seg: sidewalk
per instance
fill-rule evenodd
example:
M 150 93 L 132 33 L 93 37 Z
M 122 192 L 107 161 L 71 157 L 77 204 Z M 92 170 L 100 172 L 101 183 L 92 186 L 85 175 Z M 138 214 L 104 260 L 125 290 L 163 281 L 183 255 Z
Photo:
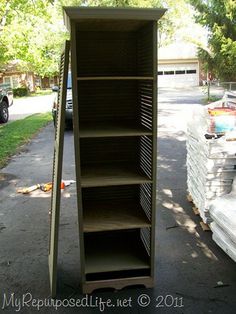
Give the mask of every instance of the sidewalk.
M 211 233 L 202 231 L 199 217 L 194 215 L 190 204 L 186 199 L 186 173 L 185 124 L 184 119 L 190 107 L 200 102 L 202 97 L 201 90 L 161 90 L 159 97 L 158 189 L 157 240 L 157 277 L 155 289 L 129 288 L 116 292 L 106 291 L 93 294 L 93 300 L 98 297 L 104 300 L 110 298 L 114 301 L 128 299 L 132 300 L 131 307 L 117 307 L 106 310 L 105 313 L 123 314 L 134 313 L 208 313 L 225 314 L 236 313 L 236 264 L 211 240 Z M 1 195 L 0 220 L 0 309 L 4 304 L 4 292 L 8 299 L 13 292 L 16 298 L 22 298 L 23 294 L 30 293 L 34 298 L 42 300 L 49 296 L 48 261 L 47 263 L 49 225 L 48 212 L 50 205 L 50 194 L 38 191 L 28 195 L 16 194 L 16 187 L 51 181 L 54 130 L 51 123 L 28 145 L 24 146 L 24 151 L 12 159 L 8 166 L 1 171 L 0 190 Z M 60 231 L 59 262 L 59 299 L 82 298 L 78 291 L 78 264 L 79 256 L 77 232 L 77 219 L 75 193 L 75 185 L 71 185 L 63 192 Z M 65 148 L 63 176 L 64 180 L 75 179 L 73 141 L 73 135 L 72 131 L 67 131 L 65 137 Z M 63 307 L 57 309 L 48 307 L 43 308 L 43 313 L 101 313 L 100 309 L 89 306 L 81 308 Z M 138 303 L 138 299 L 143 293 L 150 298 L 151 302 L 147 307 L 141 307 Z M 19 313 L 36 313 L 38 309 L 23 307 Z M 10 306 L 6 307 L 4 313 L 15 313 L 16 307 Z M 220 280 L 226 287 L 215 288 Z M 177 304 L 163 303 L 175 299 Z

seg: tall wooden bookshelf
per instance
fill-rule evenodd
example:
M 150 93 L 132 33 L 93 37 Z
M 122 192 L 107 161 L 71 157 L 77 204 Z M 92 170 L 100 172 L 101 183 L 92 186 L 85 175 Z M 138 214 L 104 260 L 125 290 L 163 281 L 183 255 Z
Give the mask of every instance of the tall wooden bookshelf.
M 89 293 L 98 288 L 109 287 L 120 289 L 125 286 L 141 284 L 151 288 L 154 284 L 155 266 L 155 236 L 156 202 L 157 116 L 157 22 L 164 13 L 164 9 L 124 9 L 102 8 L 64 7 L 64 19 L 71 36 L 71 58 L 74 138 L 78 205 L 78 218 L 80 253 L 81 281 L 83 293 Z

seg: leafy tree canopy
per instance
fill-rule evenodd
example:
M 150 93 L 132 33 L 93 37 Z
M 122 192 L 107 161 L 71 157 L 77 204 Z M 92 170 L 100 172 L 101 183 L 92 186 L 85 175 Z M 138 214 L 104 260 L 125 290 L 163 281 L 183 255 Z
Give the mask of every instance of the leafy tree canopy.
M 55 74 L 58 70 L 58 61 L 62 43 L 66 37 L 66 32 L 61 18 L 58 14 L 55 1 L 45 0 L 0 0 L 0 68 L 4 68 L 6 64 L 16 60 L 18 61 L 18 67 L 30 71 L 34 71 L 35 73 L 43 76 Z
M 209 34 L 208 39 L 208 43 L 209 49 L 199 49 L 199 56 L 208 70 L 212 72 L 221 79 L 227 81 L 236 81 L 236 2 L 233 0 L 190 0 L 190 1 L 197 11 L 196 17 L 196 21 L 207 28 Z
M 62 46 L 68 34 L 63 24 L 62 13 L 62 6 L 76 5 L 91 6 L 102 6 L 125 7 L 129 6 L 138 7 L 166 7 L 168 10 L 159 23 L 159 45 L 169 44 L 176 34 L 176 30 L 181 29 L 186 23 L 187 19 L 182 19 L 183 15 L 189 16 L 190 6 L 185 0 L 174 1 L 176 0 L 0 0 L 0 69 L 3 69 L 6 64 L 14 60 L 18 60 L 18 64 L 23 70 L 33 71 L 37 74 L 44 76 L 49 76 L 58 72 L 58 63 Z

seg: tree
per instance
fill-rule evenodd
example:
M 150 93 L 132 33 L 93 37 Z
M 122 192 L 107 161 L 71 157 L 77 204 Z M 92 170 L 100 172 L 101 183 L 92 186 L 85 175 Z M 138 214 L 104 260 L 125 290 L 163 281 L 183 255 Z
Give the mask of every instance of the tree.
M 1 7 L 0 12 L 0 68 L 4 68 L 6 64 L 14 60 L 18 60 L 18 67 L 19 67 L 27 71 L 31 71 L 43 76 L 49 76 L 58 73 L 58 62 L 62 43 L 66 37 L 66 32 L 61 20 L 55 10 L 55 2 L 51 0 L 0 0 Z
M 89 6 L 101 6 L 124 7 L 130 6 L 135 7 L 154 7 L 152 8 L 164 7 L 169 8 L 167 12 L 159 22 L 159 45 L 165 45 L 171 42 L 175 36 L 177 30 L 182 28 L 186 23 L 186 19 L 182 19 L 183 14 L 189 15 L 189 4 L 184 0 L 174 1 L 176 0 L 0 0 L 0 70 L 7 63 L 16 59 L 20 67 L 25 70 L 32 71 L 42 76 L 50 76 L 58 73 L 58 65 L 62 46 L 68 34 L 63 24 L 62 13 L 62 6 L 76 5 Z
M 236 2 L 233 0 L 189 0 L 198 12 L 195 17 L 197 22 L 206 27 L 208 31 L 208 50 L 204 49 L 199 49 L 199 56 L 206 68 L 215 74 L 219 78 L 226 81 L 232 81 L 236 80 Z

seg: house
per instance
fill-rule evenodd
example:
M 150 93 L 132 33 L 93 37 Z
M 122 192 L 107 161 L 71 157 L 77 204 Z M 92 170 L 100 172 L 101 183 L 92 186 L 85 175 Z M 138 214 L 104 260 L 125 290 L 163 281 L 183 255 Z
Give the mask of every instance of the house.
M 48 89 L 53 87 L 54 86 L 59 84 L 59 80 L 58 76 L 48 77 L 43 77 L 35 75 L 34 78 L 35 83 L 35 87 L 37 87 L 41 89 Z
M 163 47 L 159 48 L 158 65 L 158 83 L 159 87 L 182 87 L 199 86 L 204 76 L 201 72 L 200 65 L 197 55 L 197 48 L 194 44 L 179 42 L 181 43 L 174 43 L 168 46 Z
M 58 78 L 57 76 L 49 77 L 43 77 L 35 75 L 33 72 L 27 71 L 23 71 L 19 68 L 17 59 L 6 66 L 5 67 L 5 68 L 0 71 L 0 83 L 9 84 L 12 88 L 16 88 L 22 86 L 27 86 L 31 92 L 34 92 L 38 86 L 41 89 L 45 89 L 50 88 L 55 85 L 58 85 Z

